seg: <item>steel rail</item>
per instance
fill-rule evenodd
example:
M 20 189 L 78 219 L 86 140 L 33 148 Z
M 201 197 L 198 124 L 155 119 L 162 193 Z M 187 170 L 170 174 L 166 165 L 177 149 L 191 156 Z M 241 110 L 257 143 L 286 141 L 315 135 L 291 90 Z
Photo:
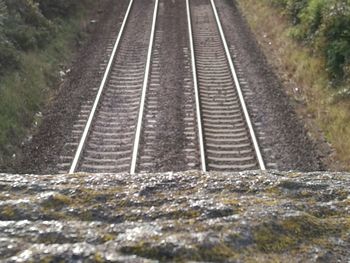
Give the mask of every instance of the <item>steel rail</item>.
M 147 58 L 145 70 L 144 80 L 142 89 L 142 93 L 140 103 L 140 108 L 138 118 L 137 126 L 135 135 L 135 139 L 133 149 L 131 164 L 130 170 L 130 174 L 135 174 L 139 147 L 141 133 L 142 127 L 143 118 L 146 96 L 150 70 L 152 54 L 154 39 L 157 17 L 159 1 L 160 0 L 156 0 L 154 12 L 151 32 L 150 43 L 149 45 Z
M 101 83 L 95 100 L 87 122 L 86 124 L 75 155 L 69 171 L 69 175 L 75 172 L 83 150 L 90 130 L 92 122 L 97 110 L 100 100 L 103 91 L 105 86 L 115 58 L 116 53 L 118 48 L 125 28 L 134 0 L 130 0 L 123 22 L 118 34 L 114 47 Z
M 234 65 L 232 59 L 231 55 L 221 23 L 215 4 L 214 0 L 210 0 L 217 24 L 221 37 L 229 64 L 232 75 L 233 76 L 236 88 L 244 115 L 249 129 L 250 134 L 254 147 L 259 166 L 261 170 L 266 170 L 265 164 L 260 150 L 256 135 L 255 134 L 252 123 L 244 98 L 243 94 Z
M 199 95 L 198 83 L 197 72 L 197 68 L 194 50 L 193 36 L 192 27 L 192 23 L 190 11 L 190 7 L 189 0 L 186 0 L 187 17 L 188 23 L 189 38 L 191 54 L 191 61 L 192 67 L 193 81 L 195 94 L 196 110 L 198 134 L 198 137 L 200 149 L 201 163 L 202 171 L 205 172 L 207 171 L 206 159 L 204 147 L 203 133 L 202 124 L 201 111 Z

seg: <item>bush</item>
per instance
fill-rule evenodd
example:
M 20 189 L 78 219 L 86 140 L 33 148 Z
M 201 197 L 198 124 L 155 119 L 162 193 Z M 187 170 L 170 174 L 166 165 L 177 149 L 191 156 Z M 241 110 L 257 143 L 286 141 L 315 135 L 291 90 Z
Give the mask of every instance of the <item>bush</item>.
M 345 81 L 350 78 L 350 0 L 269 0 L 272 5 L 283 9 L 284 14 L 289 18 L 294 26 L 291 31 L 291 35 L 300 41 L 311 47 L 314 52 L 325 58 L 328 72 L 331 80 L 336 82 L 341 81 Z
M 56 1 L 48 0 L 38 0 L 39 5 L 40 9 L 45 17 L 52 19 L 58 17 L 62 17 L 69 16 L 73 14 L 77 11 L 79 1 L 73 0 L 54 0 Z
M 311 0 L 299 13 L 298 15 L 299 19 L 299 33 L 301 38 L 310 40 L 311 42 L 314 38 L 315 34 L 317 34 L 323 21 L 323 16 L 326 3 L 327 3 L 326 0 Z
M 8 38 L 12 42 L 21 50 L 27 51 L 38 48 L 43 48 L 49 41 L 52 37 L 51 30 L 47 28 L 37 28 L 22 24 L 24 25 L 16 25 L 10 26 L 7 30 L 6 34 Z
M 0 76 L 7 70 L 11 69 L 15 69 L 19 67 L 19 58 L 18 53 L 16 50 L 10 43 L 6 42 L 1 42 L 0 40 Z
M 20 49 L 27 51 L 31 49 L 40 48 L 44 47 L 49 40 L 51 35 L 53 35 L 54 29 L 52 22 L 51 22 L 43 16 L 37 4 L 30 0 L 6 0 L 9 16 L 5 19 L 4 24 L 5 30 L 4 30 L 7 40 L 13 44 Z
M 36 27 L 47 26 L 49 22 L 42 14 L 39 8 L 38 9 L 38 4 L 35 3 L 31 0 L 5 0 L 6 2 L 7 8 L 12 21 L 15 21 Z
M 325 14 L 323 23 L 322 28 L 322 33 L 323 43 L 321 43 L 321 47 L 326 56 L 328 68 L 334 79 L 343 79 L 350 78 L 349 70 L 350 64 L 350 0 L 344 0 L 342 1 L 332 1 L 329 9 Z
M 299 23 L 300 21 L 299 14 L 307 4 L 309 2 L 306 0 L 269 0 L 271 4 L 275 7 L 282 8 L 284 12 L 294 25 Z

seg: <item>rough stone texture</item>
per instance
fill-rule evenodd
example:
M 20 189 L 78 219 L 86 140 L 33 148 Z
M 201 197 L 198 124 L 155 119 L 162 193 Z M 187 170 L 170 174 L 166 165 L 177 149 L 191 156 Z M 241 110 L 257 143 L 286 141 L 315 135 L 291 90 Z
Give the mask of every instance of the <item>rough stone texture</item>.
M 274 171 L 265 172 L 213 173 L 203 174 L 195 170 L 186 173 L 144 174 L 132 176 L 128 174 L 98 174 L 52 175 L 48 176 L 0 174 L 0 261 L 9 262 L 25 262 L 32 261 L 57 262 L 61 260 L 72 262 L 146 262 L 175 260 L 179 261 L 234 262 L 259 261 L 306 262 L 350 262 L 350 174 L 319 172 L 305 174 L 290 172 L 283 173 Z

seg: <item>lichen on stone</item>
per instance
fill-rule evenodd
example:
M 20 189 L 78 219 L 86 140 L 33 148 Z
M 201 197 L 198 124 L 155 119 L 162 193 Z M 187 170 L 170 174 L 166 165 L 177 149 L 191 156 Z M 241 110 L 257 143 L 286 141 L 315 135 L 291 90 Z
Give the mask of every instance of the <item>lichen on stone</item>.
M 271 171 L 265 172 L 256 171 L 235 173 L 203 173 L 195 171 L 180 173 L 165 173 L 136 175 L 122 174 L 84 174 L 39 176 L 35 175 L 0 175 L 1 190 L 0 195 L 0 261 L 9 262 L 81 261 L 88 262 L 152 262 L 156 261 L 259 262 L 314 262 L 318 261 L 331 262 L 343 262 L 350 258 L 350 177 L 346 174 L 321 172 L 309 174 Z

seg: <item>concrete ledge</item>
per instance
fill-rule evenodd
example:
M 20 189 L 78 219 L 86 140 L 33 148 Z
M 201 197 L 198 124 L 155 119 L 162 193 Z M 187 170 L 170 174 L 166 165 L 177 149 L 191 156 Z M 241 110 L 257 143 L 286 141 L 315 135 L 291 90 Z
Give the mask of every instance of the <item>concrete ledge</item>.
M 242 261 L 269 261 L 347 262 L 350 256 L 350 174 L 321 172 L 309 173 L 279 172 L 275 171 L 261 172 L 256 171 L 237 173 L 202 173 L 195 171 L 180 173 L 146 174 L 133 175 L 125 174 L 97 174 L 49 175 L 45 176 L 0 174 L 0 261 L 13 262 L 43 261 L 48 262 L 66 261 L 103 262 L 143 262 L 160 260 L 233 262 Z

